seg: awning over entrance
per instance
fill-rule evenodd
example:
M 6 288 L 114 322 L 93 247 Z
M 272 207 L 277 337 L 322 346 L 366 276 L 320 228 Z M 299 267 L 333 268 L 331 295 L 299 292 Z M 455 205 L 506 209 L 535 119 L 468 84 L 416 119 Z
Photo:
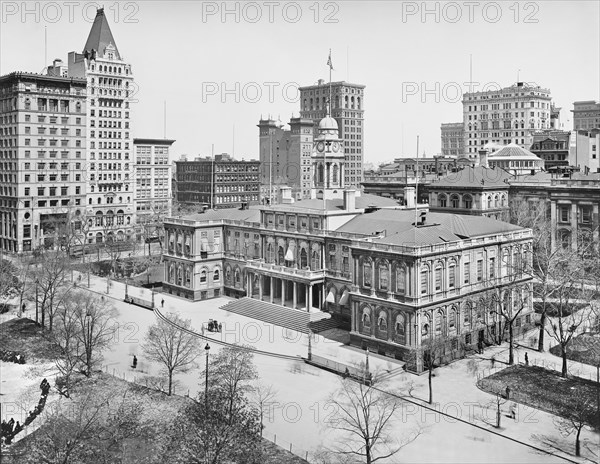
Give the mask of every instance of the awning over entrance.
M 334 294 L 332 290 L 330 290 L 326 298 L 326 302 L 331 303 L 335 303 L 335 298 Z
M 294 255 L 292 251 L 291 247 L 288 247 L 285 257 L 285 260 L 288 261 L 294 261 Z
M 347 304 L 349 296 L 349 294 L 348 290 L 344 290 L 344 291 L 341 298 L 340 299 L 339 303 L 340 305 L 344 305 Z

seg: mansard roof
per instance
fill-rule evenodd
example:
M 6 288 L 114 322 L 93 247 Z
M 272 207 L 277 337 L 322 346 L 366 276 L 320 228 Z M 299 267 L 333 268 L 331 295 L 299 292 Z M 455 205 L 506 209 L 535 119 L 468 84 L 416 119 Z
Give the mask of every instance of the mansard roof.
M 115 55 L 116 59 L 121 60 L 121 57 L 104 12 L 104 8 L 99 8 L 98 10 L 84 48 L 83 53 L 90 52 L 95 49 L 96 53 L 96 56 L 100 58 L 105 58 L 105 50 L 110 43 L 115 49 Z
M 425 226 L 414 227 L 415 215 L 414 210 L 381 210 L 357 216 L 340 227 L 336 232 L 354 233 L 370 235 L 380 234 L 380 238 L 374 238 L 372 242 L 385 244 L 413 246 L 418 245 L 431 245 L 490 235 L 524 230 L 521 227 L 490 218 L 479 216 L 426 212 Z
M 437 181 L 432 182 L 429 187 L 430 190 L 436 190 L 443 187 L 444 189 L 461 188 L 476 188 L 480 189 L 499 188 L 508 188 L 507 180 L 514 178 L 511 174 L 500 168 L 490 168 L 479 166 L 475 167 L 467 166 L 456 172 L 451 172 L 441 178 Z

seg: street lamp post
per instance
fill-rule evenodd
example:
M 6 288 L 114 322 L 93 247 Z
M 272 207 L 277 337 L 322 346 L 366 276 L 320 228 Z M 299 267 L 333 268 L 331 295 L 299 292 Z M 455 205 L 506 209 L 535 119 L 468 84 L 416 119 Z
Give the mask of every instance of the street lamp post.
M 207 343 L 205 347 L 206 359 L 205 383 L 205 409 L 207 409 L 208 405 L 208 379 L 209 359 L 209 353 L 210 347 L 208 343 Z
M 151 296 L 152 298 L 152 307 L 154 310 L 155 304 L 155 293 L 153 288 L 152 290 Z
M 126 276 L 125 289 L 125 298 L 127 301 L 128 297 L 128 279 Z
M 312 337 L 312 332 L 309 328 L 308 335 L 308 360 L 311 361 L 312 359 L 312 345 L 311 341 Z
M 369 379 L 369 348 L 367 345 L 366 351 L 365 370 L 365 384 Z

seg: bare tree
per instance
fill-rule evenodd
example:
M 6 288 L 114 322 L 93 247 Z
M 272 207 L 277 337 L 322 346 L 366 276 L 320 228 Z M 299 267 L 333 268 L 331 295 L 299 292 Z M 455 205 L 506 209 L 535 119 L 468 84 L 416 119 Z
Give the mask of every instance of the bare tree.
M 421 344 L 421 348 L 413 351 L 413 355 L 415 358 L 415 365 L 417 362 L 417 358 L 421 358 L 424 367 L 428 372 L 428 388 L 429 392 L 428 401 L 429 405 L 433 403 L 433 388 L 432 379 L 434 375 L 433 370 L 442 362 L 442 357 L 445 353 L 446 345 L 447 342 L 442 338 L 435 338 L 431 333 L 427 338 L 423 338 Z M 409 393 L 412 397 L 412 391 L 415 386 L 410 386 Z
M 168 377 L 168 395 L 171 395 L 172 391 L 174 373 L 179 372 L 186 372 L 193 367 L 196 359 L 200 354 L 200 348 L 197 337 L 191 331 L 191 321 L 182 319 L 177 314 L 169 313 L 164 316 L 168 321 L 160 319 L 148 329 L 142 348 L 148 358 L 161 364 L 165 370 Z
M 168 209 L 163 209 L 152 206 L 151 210 L 143 215 L 142 216 L 138 215 L 138 223 L 141 227 L 141 234 L 145 244 L 148 244 L 148 256 L 151 256 L 151 243 L 159 243 L 162 256 L 163 245 L 165 233 L 164 232 L 164 220 L 170 216 Z
M 420 430 L 413 431 L 408 437 L 399 438 L 392 434 L 395 413 L 401 408 L 402 401 L 398 397 L 382 391 L 379 380 L 375 374 L 367 386 L 364 382 L 356 382 L 348 378 L 341 380 L 340 388 L 329 397 L 329 404 L 333 406 L 334 412 L 330 415 L 331 420 L 328 425 L 333 429 L 341 431 L 344 436 L 344 440 L 340 440 L 341 446 L 335 451 L 341 455 L 358 458 L 369 464 L 388 458 L 396 454 L 403 447 L 417 438 L 421 434 Z
M 69 289 L 69 280 L 68 276 L 70 265 L 68 256 L 61 251 L 45 251 L 40 254 L 35 268 L 32 273 L 32 279 L 36 286 L 30 289 L 30 297 L 40 307 L 41 313 L 41 324 L 44 329 L 46 326 L 46 316 L 48 319 L 48 328 L 52 331 L 54 314 L 64 295 Z
M 128 389 L 110 391 L 100 395 L 96 392 L 85 394 L 74 401 L 66 399 L 53 405 L 40 429 L 34 434 L 24 462 L 29 463 L 61 464 L 121 462 L 124 446 L 127 439 L 144 436 L 143 424 L 141 418 L 142 406 L 135 400 L 131 398 Z
M 562 281 L 561 286 L 557 288 L 549 305 L 556 317 L 552 317 L 545 329 L 550 336 L 557 341 L 561 348 L 562 366 L 561 373 L 562 377 L 567 377 L 568 372 L 567 365 L 567 351 L 568 347 L 575 336 L 580 326 L 585 323 L 592 312 L 579 307 L 583 305 L 590 304 L 591 299 L 589 295 L 590 290 L 585 288 L 581 281 L 581 275 L 569 266 L 565 266 L 560 277 Z
M 555 416 L 552 422 L 563 438 L 574 436 L 575 441 L 574 446 L 576 456 L 581 457 L 582 442 L 586 450 L 593 456 L 594 462 L 600 455 L 597 444 L 590 443 L 581 440 L 581 434 L 584 429 L 593 430 L 593 428 L 589 425 L 594 416 L 598 417 L 598 410 L 595 410 L 592 400 L 580 397 L 574 397 L 566 417 Z M 549 448 L 563 452 L 568 445 L 548 435 L 536 434 L 533 438 Z
M 162 464 L 224 464 L 236 462 L 251 464 L 260 464 L 266 460 L 260 445 L 259 422 L 257 411 L 249 405 L 247 399 L 242 395 L 237 398 L 233 419 L 228 413 L 228 393 L 220 388 L 213 387 L 209 391 L 206 400 L 200 395 L 198 399 L 185 406 L 176 417 L 167 433 L 158 462 Z
M 251 402 L 255 407 L 259 414 L 260 420 L 260 434 L 262 438 L 264 427 L 264 420 L 265 410 L 268 410 L 269 405 L 273 402 L 277 395 L 277 391 L 273 389 L 273 385 L 268 385 L 261 383 L 259 383 L 252 387 L 251 398 Z
M 248 394 L 252 389 L 250 382 L 258 378 L 258 374 L 253 363 L 253 353 L 246 346 L 240 345 L 231 345 L 221 349 L 213 359 L 209 366 L 210 380 L 210 384 L 208 389 L 216 387 L 224 390 L 226 394 L 228 404 L 227 409 L 229 413 L 229 417 L 233 417 L 233 410 L 238 397 Z M 205 375 L 202 373 L 201 378 L 204 383 Z
M 75 291 L 64 300 L 64 311 L 60 314 L 75 320 L 77 326 L 76 333 L 77 343 L 72 346 L 73 350 L 81 350 L 73 354 L 80 357 L 83 372 L 88 378 L 96 366 L 101 363 L 103 352 L 109 347 L 114 334 L 115 327 L 114 320 L 116 313 L 114 306 L 103 297 L 99 297 L 87 291 Z

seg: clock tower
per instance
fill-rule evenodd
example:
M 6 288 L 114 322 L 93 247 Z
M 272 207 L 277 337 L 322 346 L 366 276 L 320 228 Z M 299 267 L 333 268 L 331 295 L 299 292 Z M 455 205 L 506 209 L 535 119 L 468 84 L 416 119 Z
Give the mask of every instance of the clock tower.
M 318 134 L 313 143 L 313 149 L 311 159 L 311 173 L 312 181 L 311 198 L 316 199 L 332 199 L 343 198 L 345 168 L 344 163 L 345 157 L 344 152 L 343 141 L 339 136 L 339 132 L 338 125 L 335 119 L 328 115 L 320 121 L 318 128 Z

